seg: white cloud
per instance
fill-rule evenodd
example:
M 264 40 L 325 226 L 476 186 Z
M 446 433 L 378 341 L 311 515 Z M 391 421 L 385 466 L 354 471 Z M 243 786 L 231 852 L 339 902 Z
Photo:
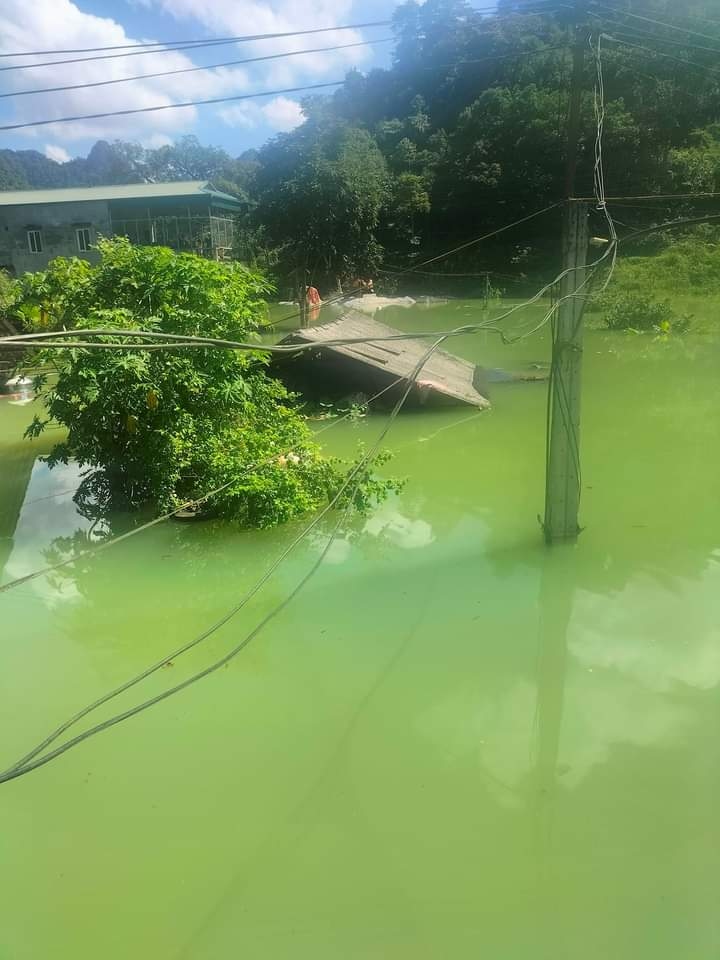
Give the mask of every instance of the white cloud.
M 213 34 L 281 33 L 308 30 L 308 5 L 300 0 L 273 0 L 272 4 L 248 0 L 220 3 L 203 0 L 146 0 L 148 6 L 159 8 L 181 21 L 193 21 L 200 24 Z M 318 77 L 342 78 L 346 69 L 367 61 L 372 55 L 370 47 L 355 47 L 326 53 L 316 53 L 271 62 L 260 67 L 256 79 L 256 89 L 289 86 Z M 259 55 L 292 52 L 356 43 L 364 39 L 357 30 L 332 30 L 326 33 L 289 37 L 244 44 L 240 49 Z M 353 0 L 321 0 L 312 6 L 312 21 L 319 26 L 335 27 L 352 21 Z
M 273 99 L 263 105 L 259 103 L 247 101 L 218 109 L 221 118 L 227 125 L 244 129 L 251 129 L 261 126 L 268 126 L 273 130 L 279 132 L 288 132 L 303 122 L 305 118 L 300 105 L 297 101 L 281 96 Z
M 240 93 L 248 89 L 248 74 L 241 69 L 225 68 L 217 71 L 201 71 L 173 76 L 17 98 L 8 122 L 19 122 L 154 106 Z M 36 0 L 32 5 L 22 0 L 6 0 L 3 9 L 3 28 L 0 50 L 7 52 L 28 49 L 72 48 L 117 45 L 138 42 L 117 22 L 82 12 L 71 0 Z M 7 74 L 9 91 L 123 78 L 195 66 L 184 53 L 174 51 L 56 66 L 52 70 L 36 69 L 11 71 Z M 145 141 L 186 132 L 197 120 L 197 110 L 192 106 L 124 117 L 105 118 L 26 129 L 27 136 L 48 136 L 66 142 L 84 138 L 133 139 Z
M 269 126 L 280 132 L 288 132 L 302 123 L 305 118 L 300 105 L 297 101 L 281 96 L 272 100 L 262 107 L 262 112 Z
M 218 113 L 221 118 L 226 125 L 236 127 L 243 129 L 252 129 L 258 126 L 262 123 L 262 115 L 258 104 L 250 102 L 241 102 L 241 103 L 219 108 Z
M 54 144 L 46 144 L 44 152 L 46 157 L 59 163 L 66 163 L 71 159 L 70 154 L 61 146 Z

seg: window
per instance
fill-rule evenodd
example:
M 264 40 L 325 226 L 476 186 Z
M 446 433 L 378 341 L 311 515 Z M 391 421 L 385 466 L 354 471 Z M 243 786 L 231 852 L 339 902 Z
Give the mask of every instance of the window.
M 90 228 L 86 227 L 76 228 L 77 247 L 80 252 L 85 252 L 89 251 L 91 244 Z
M 41 231 L 37 229 L 29 229 L 27 233 L 28 248 L 31 253 L 40 253 L 43 251 L 42 236 Z

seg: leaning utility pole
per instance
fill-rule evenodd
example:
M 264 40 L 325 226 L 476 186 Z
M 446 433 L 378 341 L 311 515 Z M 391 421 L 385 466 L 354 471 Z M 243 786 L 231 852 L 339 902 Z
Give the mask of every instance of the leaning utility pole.
M 581 114 L 581 87 L 584 64 L 584 38 L 580 27 L 584 4 L 583 0 L 575 0 L 575 41 L 573 57 L 573 70 L 568 119 L 564 209 L 562 243 L 562 278 L 559 285 L 558 306 L 552 322 L 552 357 L 550 383 L 544 530 L 547 543 L 575 540 L 579 531 L 578 516 L 581 483 L 579 441 L 584 298 L 588 241 L 588 205 L 574 198 Z

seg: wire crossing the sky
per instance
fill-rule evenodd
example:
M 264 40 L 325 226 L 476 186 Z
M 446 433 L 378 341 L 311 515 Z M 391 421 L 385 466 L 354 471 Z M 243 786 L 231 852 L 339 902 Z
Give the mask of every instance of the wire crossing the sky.
M 304 36 L 338 31 L 363 29 L 378 26 L 390 26 L 392 21 L 384 20 L 355 24 L 343 25 L 332 27 L 321 27 L 281 33 L 270 33 L 250 35 L 205 41 L 193 41 L 188 44 L 178 46 L 136 50 L 126 53 L 107 54 L 90 57 L 48 61 L 29 64 L 19 64 L 0 67 L 0 71 L 23 70 L 77 63 L 84 63 L 102 60 L 115 59 L 148 54 L 174 52 L 186 49 L 197 49 L 237 43 Z
M 326 47 L 304 49 L 216 63 L 182 68 L 166 71 L 97 81 L 0 93 L 0 99 L 37 94 L 43 94 L 105 86 L 141 80 L 146 80 L 210 70 L 314 54 L 330 52 L 379 44 L 393 41 L 393 37 L 384 37 L 374 40 L 368 40 Z

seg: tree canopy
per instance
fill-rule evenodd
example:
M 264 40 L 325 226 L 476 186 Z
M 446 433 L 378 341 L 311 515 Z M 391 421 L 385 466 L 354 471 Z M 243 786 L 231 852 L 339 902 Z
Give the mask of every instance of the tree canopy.
M 407 266 L 562 199 L 572 42 L 571 5 L 532 7 L 515 0 L 500 0 L 496 14 L 482 14 L 464 0 L 408 0 L 394 14 L 395 49 L 391 66 L 364 75 L 353 69 L 333 96 L 307 98 L 303 103 L 306 122 L 238 159 L 187 136 L 173 146 L 146 151 L 136 145 L 97 143 L 87 158 L 59 165 L 32 151 L 0 151 L 0 187 L 61 184 L 204 177 L 248 200 L 237 251 L 244 258 L 263 255 L 283 276 L 303 268 L 326 284 L 338 274 L 377 270 L 383 263 Z M 603 159 L 607 186 L 615 195 L 715 192 L 720 188 L 720 80 L 716 52 L 720 50 L 720 22 L 716 0 L 689 0 L 680 7 L 671 0 L 615 0 L 611 9 L 598 5 L 589 12 L 586 32 L 595 47 L 600 34 L 606 110 Z M 522 235 L 506 234 L 494 245 L 471 251 L 453 264 L 481 269 L 509 261 L 540 264 L 549 255 L 548 233 L 557 233 L 557 223 L 550 218 L 524 225 Z M 583 76 L 578 192 L 591 196 L 596 122 L 594 111 L 595 59 L 589 43 Z M 657 217 L 680 215 L 692 207 L 661 202 Z
M 105 518 L 112 510 L 147 507 L 161 514 L 217 491 L 204 505 L 215 513 L 249 526 L 269 526 L 295 518 L 336 496 L 363 509 L 398 484 L 374 478 L 372 462 L 357 469 L 357 480 L 343 492 L 344 464 L 323 457 L 292 397 L 280 382 L 268 375 L 266 353 L 211 348 L 180 350 L 126 350 L 79 348 L 61 353 L 39 351 L 34 366 L 40 372 L 36 381 L 46 411 L 34 418 L 27 435 L 36 437 L 55 421 L 68 431 L 47 457 L 50 466 L 74 460 L 86 469 L 75 499 L 88 517 Z M 35 308 L 53 327 L 142 330 L 245 341 L 264 314 L 265 279 L 238 264 L 219 263 L 157 247 L 134 247 L 125 238 L 99 241 L 100 263 L 56 258 L 45 273 L 28 274 L 18 283 L 20 307 L 31 317 Z M 56 373 L 50 380 L 41 369 L 51 358 Z M 112 336 L 99 338 L 104 344 L 123 342 Z

